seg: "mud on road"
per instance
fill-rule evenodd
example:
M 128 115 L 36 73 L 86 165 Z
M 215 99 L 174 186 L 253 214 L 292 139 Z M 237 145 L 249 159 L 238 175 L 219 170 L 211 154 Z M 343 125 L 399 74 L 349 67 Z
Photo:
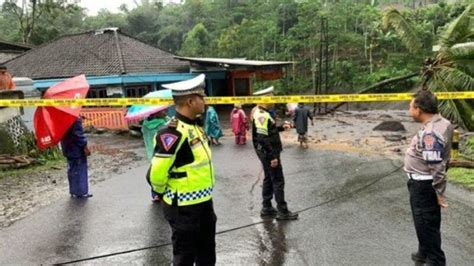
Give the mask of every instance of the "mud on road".
M 69 197 L 68 189 L 67 172 L 66 162 L 59 161 L 56 165 L 47 169 L 36 172 L 31 172 L 19 175 L 11 176 L 4 176 L 4 173 L 0 172 L 0 227 L 5 227 L 22 218 L 30 214 L 41 207 L 52 203 L 60 197 Z M 146 163 L 142 139 L 118 135 L 111 133 L 106 133 L 101 135 L 87 135 L 92 154 L 88 159 L 89 171 L 89 187 L 90 193 L 94 194 L 94 185 L 115 175 L 142 164 Z
M 421 126 L 413 122 L 407 111 L 379 111 L 366 111 L 338 112 L 332 115 L 315 117 L 315 125 L 309 127 L 309 149 L 335 150 L 355 153 L 370 157 L 397 159 L 402 159 L 406 149 L 412 137 Z M 8 226 L 17 220 L 30 214 L 42 206 L 52 203 L 59 198 L 69 196 L 65 161 L 50 169 L 14 177 L 10 176 L 0 176 L 0 228 Z M 94 184 L 98 183 L 126 170 L 148 163 L 145 157 L 145 152 L 142 139 L 134 137 L 106 133 L 99 135 L 88 135 L 89 144 L 93 153 L 89 160 L 90 193 L 94 193 Z M 385 121 L 400 121 L 406 131 L 374 131 L 374 127 Z M 298 145 L 296 130 L 289 130 L 280 134 L 285 145 Z M 224 129 L 225 137 L 233 138 L 230 128 L 227 114 L 220 114 L 221 123 Z

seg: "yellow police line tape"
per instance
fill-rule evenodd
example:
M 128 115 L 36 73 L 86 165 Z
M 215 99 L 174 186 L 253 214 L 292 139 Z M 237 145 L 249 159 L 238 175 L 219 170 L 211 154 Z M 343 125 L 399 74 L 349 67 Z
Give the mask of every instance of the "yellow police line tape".
M 228 97 L 206 97 L 205 99 L 207 104 L 252 104 L 293 103 L 326 103 L 349 102 L 369 102 L 392 101 L 408 101 L 412 99 L 413 93 L 378 93 L 376 94 L 345 94 L 323 95 L 299 95 L 277 96 L 250 96 Z M 138 105 L 156 105 L 172 103 L 172 99 L 150 98 L 99 98 L 91 99 L 0 99 L 0 107 L 26 107 L 30 106 L 34 107 L 45 106 L 115 106 Z M 474 92 L 470 91 L 464 92 L 442 92 L 436 93 L 439 100 L 453 99 L 474 99 Z

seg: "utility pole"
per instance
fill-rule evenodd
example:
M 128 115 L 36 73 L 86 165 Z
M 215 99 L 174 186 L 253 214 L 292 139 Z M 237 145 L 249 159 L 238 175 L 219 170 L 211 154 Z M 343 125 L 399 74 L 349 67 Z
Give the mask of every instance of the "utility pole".
M 328 86 L 329 78 L 328 74 L 329 68 L 329 52 L 328 23 L 328 19 L 322 16 L 321 21 L 320 44 L 319 50 L 318 71 L 318 81 L 316 84 L 315 94 L 319 95 L 320 94 L 328 94 Z M 317 106 L 318 113 L 321 113 L 321 104 L 319 104 L 314 106 L 315 108 L 314 112 L 316 112 L 316 108 Z M 327 103 L 325 103 L 325 111 L 323 112 L 327 112 Z

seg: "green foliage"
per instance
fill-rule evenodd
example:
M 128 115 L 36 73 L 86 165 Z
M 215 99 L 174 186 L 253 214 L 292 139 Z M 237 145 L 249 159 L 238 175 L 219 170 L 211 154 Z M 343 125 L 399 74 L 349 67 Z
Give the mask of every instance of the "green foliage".
M 389 26 L 394 26 L 395 30 L 401 39 L 402 43 L 412 52 L 418 52 L 421 48 L 421 43 L 411 25 L 400 13 L 397 9 L 391 9 L 384 14 L 383 19 L 383 28 L 388 30 Z
M 0 127 L 0 154 L 13 154 L 15 151 L 15 146 L 12 139 L 11 140 L 10 134 L 6 129 L 5 127 Z
M 448 181 L 454 183 L 459 184 L 465 187 L 470 191 L 474 191 L 474 169 L 462 168 L 450 168 L 448 171 Z
M 180 55 L 195 57 L 200 57 L 198 56 L 204 57 L 209 54 L 209 46 L 211 39 L 209 33 L 205 27 L 202 23 L 198 23 L 191 31 L 187 33 L 184 42 L 180 51 Z
M 19 1 L 4 1 L 0 15 L 0 36 L 7 41 L 26 41 L 38 45 L 56 38 L 60 35 L 106 27 L 119 27 L 124 32 L 169 52 L 188 56 L 225 57 L 264 60 L 285 60 L 298 62 L 294 67 L 288 67 L 285 78 L 279 81 L 255 82 L 255 88 L 273 85 L 282 93 L 312 93 L 319 76 L 319 64 L 328 65 L 329 86 L 331 92 L 348 92 L 359 91 L 385 79 L 392 78 L 424 70 L 418 79 L 426 86 L 430 85 L 433 90 L 450 90 L 472 89 L 472 79 L 474 70 L 473 57 L 473 9 L 468 0 L 463 0 L 448 4 L 438 1 L 422 1 L 414 7 L 412 0 L 366 0 L 362 1 L 344 0 L 333 1 L 309 0 L 187 0 L 180 4 L 162 5 L 159 0 L 138 0 L 133 7 L 122 6 L 117 14 L 102 9 L 96 16 L 86 16 L 84 10 L 69 1 L 44 1 L 38 6 L 40 14 L 29 36 L 21 26 L 21 20 L 16 15 L 19 10 Z M 469 101 L 452 101 L 444 103 L 443 112 L 456 121 L 463 119 L 464 126 L 472 129 L 466 117 L 473 112 Z M 319 58 L 323 30 L 321 24 L 323 17 L 328 23 L 327 37 L 329 46 L 327 57 Z M 388 85 L 379 91 L 408 90 L 415 86 L 414 79 Z M 432 51 L 433 45 L 441 43 L 443 48 L 435 55 Z M 406 6 L 398 11 L 386 7 L 394 4 Z M 427 57 L 433 57 L 432 64 L 422 64 Z M 31 9 L 25 9 L 26 14 L 32 18 Z M 447 110 L 451 108 L 463 108 L 458 110 Z
M 474 160 L 474 135 L 473 135 L 466 137 L 462 143 L 460 143 L 460 149 L 461 155 L 468 159 L 473 160 Z
M 19 154 L 24 154 L 28 155 L 33 158 L 37 159 L 41 162 L 52 160 L 58 160 L 63 159 L 63 155 L 58 146 L 56 146 L 43 150 L 41 150 L 37 147 L 35 137 L 33 133 L 30 132 L 23 135 L 20 139 L 20 145 L 16 151 Z
M 461 43 L 468 41 L 474 37 L 474 26 L 473 28 L 474 22 L 473 23 L 474 15 L 474 5 L 470 4 L 465 10 L 462 14 L 451 23 L 449 25 L 447 29 L 443 33 L 440 39 L 440 44 L 444 47 L 449 48 L 456 44 Z
M 98 12 L 96 16 L 86 17 L 83 23 L 83 28 L 87 30 L 88 29 L 92 30 L 110 27 L 117 27 L 123 29 L 127 27 L 127 16 L 123 13 L 112 13 L 105 9 L 103 9 Z

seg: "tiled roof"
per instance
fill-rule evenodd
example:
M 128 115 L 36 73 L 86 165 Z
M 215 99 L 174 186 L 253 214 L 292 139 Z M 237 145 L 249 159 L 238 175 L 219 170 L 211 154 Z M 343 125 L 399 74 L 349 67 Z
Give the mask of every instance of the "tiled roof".
M 172 54 L 144 43 L 134 38 L 113 29 L 111 30 L 95 31 L 63 36 L 51 42 L 35 48 L 20 56 L 5 63 L 12 75 L 28 77 L 34 79 L 61 78 L 84 74 L 90 76 L 97 76 L 132 73 L 156 73 L 189 72 L 189 64 L 173 58 Z

